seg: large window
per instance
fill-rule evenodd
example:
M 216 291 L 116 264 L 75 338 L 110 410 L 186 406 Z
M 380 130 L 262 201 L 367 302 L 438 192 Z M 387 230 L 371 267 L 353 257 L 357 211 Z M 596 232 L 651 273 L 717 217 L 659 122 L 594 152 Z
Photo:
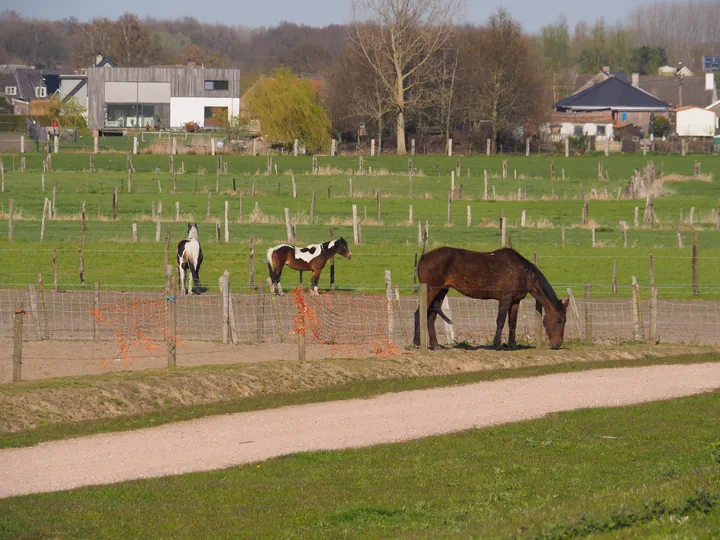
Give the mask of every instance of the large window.
M 205 127 L 219 127 L 226 123 L 228 119 L 228 107 L 204 107 L 204 123 Z
M 106 114 L 105 127 L 112 128 L 143 128 L 149 125 L 152 129 L 155 125 L 155 105 L 141 104 L 106 104 Z
M 226 80 L 205 80 L 204 85 L 204 90 L 229 90 L 229 82 Z

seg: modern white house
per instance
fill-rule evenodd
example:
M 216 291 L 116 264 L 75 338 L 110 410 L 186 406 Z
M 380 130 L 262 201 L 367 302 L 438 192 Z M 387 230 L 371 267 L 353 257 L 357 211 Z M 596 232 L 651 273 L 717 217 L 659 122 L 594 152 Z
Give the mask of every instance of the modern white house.
M 224 69 L 197 67 L 162 67 L 128 68 L 102 66 L 89 68 L 87 72 L 88 112 L 88 125 L 91 130 L 108 132 L 147 128 L 181 129 L 189 122 L 197 123 L 201 128 L 218 127 L 222 119 L 238 116 L 240 112 L 240 71 L 236 69 Z
M 716 114 L 711 110 L 693 106 L 688 106 L 673 110 L 676 114 L 675 122 L 676 134 L 682 137 L 711 137 L 715 134 L 717 122 Z

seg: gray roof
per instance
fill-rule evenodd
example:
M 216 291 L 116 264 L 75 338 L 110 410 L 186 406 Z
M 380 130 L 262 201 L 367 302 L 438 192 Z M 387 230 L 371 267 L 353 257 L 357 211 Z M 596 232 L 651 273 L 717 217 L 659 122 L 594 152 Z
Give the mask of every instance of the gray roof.
M 670 104 L 674 107 L 687 106 L 696 106 L 704 108 L 712 104 L 717 94 L 712 90 L 705 90 L 705 76 L 689 76 L 680 78 L 665 76 L 639 76 L 639 87 L 654 95 Z M 681 83 L 682 85 L 682 103 L 679 102 L 679 89 Z

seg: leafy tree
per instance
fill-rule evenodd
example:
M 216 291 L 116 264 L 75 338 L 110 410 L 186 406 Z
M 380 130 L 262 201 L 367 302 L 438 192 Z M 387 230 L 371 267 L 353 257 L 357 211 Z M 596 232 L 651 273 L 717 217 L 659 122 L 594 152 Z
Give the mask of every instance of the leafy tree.
M 66 102 L 56 98 L 48 99 L 47 106 L 47 115 L 58 123 L 62 127 L 72 129 L 77 129 L 86 127 L 86 119 L 85 121 L 86 109 L 74 97 Z
M 645 75 L 652 74 L 656 74 L 658 69 L 668 63 L 668 58 L 664 47 L 643 45 L 635 48 L 630 51 L 630 55 L 628 67 L 630 72 Z
M 658 116 L 653 119 L 653 132 L 655 137 L 661 137 L 665 136 L 669 133 L 671 126 L 670 122 L 667 117 Z
M 295 77 L 288 70 L 280 69 L 275 72 L 273 78 L 262 79 L 256 86 L 249 100 L 251 115 L 260 120 L 262 134 L 268 138 L 290 144 L 296 138 L 311 151 L 317 151 L 326 147 L 329 141 L 330 122 L 324 109 L 320 104 L 313 88 L 307 80 Z

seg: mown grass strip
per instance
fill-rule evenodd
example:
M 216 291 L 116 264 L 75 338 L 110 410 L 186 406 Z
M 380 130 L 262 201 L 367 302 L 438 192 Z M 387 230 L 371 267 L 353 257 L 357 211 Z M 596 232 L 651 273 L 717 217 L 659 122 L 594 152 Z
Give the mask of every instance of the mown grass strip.
M 238 468 L 131 482 L 0 500 L 0 536 L 11 538 L 115 538 L 135 536 L 155 538 L 243 537 L 248 538 L 304 537 L 421 538 L 473 537 L 478 538 L 574 538 L 590 536 L 714 538 L 720 528 L 720 466 L 712 456 L 713 443 L 718 441 L 716 417 L 720 407 L 720 391 L 690 397 L 623 408 L 587 409 L 550 415 L 538 420 L 369 448 L 296 454 Z

